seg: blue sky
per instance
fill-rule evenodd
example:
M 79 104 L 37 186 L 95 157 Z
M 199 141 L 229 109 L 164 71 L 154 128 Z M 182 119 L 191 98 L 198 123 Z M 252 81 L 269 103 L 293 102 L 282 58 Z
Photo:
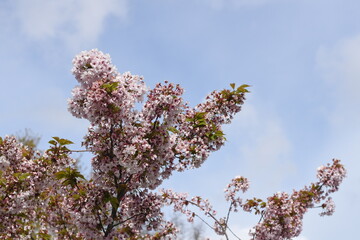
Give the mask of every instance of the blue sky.
M 248 196 L 266 197 L 277 191 L 291 191 L 315 180 L 316 168 L 334 158 L 342 159 L 348 170 L 348 176 L 339 192 L 333 196 L 338 209 L 332 217 L 319 217 L 316 209 L 306 215 L 301 240 L 323 240 L 354 239 L 357 234 L 359 208 L 360 158 L 360 94 L 360 2 L 355 0 L 178 0 L 101 0 L 0 0 L 0 135 L 13 134 L 28 128 L 43 137 L 39 147 L 46 148 L 50 136 L 60 136 L 80 143 L 88 125 L 87 121 L 74 118 L 67 111 L 67 99 L 76 83 L 70 72 L 72 59 L 79 51 L 97 48 L 111 55 L 114 63 L 120 72 L 130 71 L 135 74 L 143 75 L 148 86 L 154 86 L 157 82 L 167 80 L 181 84 L 186 90 L 185 97 L 191 105 L 197 104 L 212 90 L 226 88 L 232 82 L 251 85 L 251 91 L 243 108 L 232 124 L 225 127 L 228 141 L 225 147 L 212 155 L 202 168 L 174 175 L 165 185 L 179 191 L 208 197 L 221 212 L 226 210 L 223 189 L 233 176 L 240 175 L 250 178 L 251 186 Z M 231 216 L 232 227 L 242 236 L 246 235 L 247 229 L 256 224 L 258 219 L 244 213 Z M 88 156 L 82 156 L 84 166 L 88 166 Z

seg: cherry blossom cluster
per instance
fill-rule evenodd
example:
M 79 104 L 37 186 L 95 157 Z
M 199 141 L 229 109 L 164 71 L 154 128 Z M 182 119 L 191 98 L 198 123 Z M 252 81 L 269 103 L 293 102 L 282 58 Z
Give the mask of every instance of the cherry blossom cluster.
M 249 182 L 247 178 L 239 176 L 234 178 L 231 182 L 225 189 L 225 198 L 230 204 L 226 217 L 217 217 L 216 212 L 207 200 L 200 197 L 194 197 L 189 199 L 187 194 L 183 194 L 175 193 L 170 190 L 162 190 L 162 195 L 167 204 L 173 206 L 175 211 L 179 211 L 188 217 L 188 221 L 192 222 L 195 216 L 200 217 L 196 211 L 199 210 L 205 214 L 213 223 L 212 229 L 218 234 L 224 236 L 229 240 L 229 232 L 237 237 L 229 227 L 228 223 L 231 212 L 237 212 L 240 208 L 247 212 L 254 212 L 260 216 L 260 221 L 250 232 L 251 239 L 260 240 L 284 240 L 293 238 L 299 236 L 302 230 L 302 222 L 304 214 L 311 208 L 316 208 L 315 204 L 318 204 L 324 201 L 320 206 L 324 210 L 319 216 L 332 215 L 336 207 L 329 194 L 334 192 L 338 188 L 347 173 L 339 160 L 334 159 L 332 165 L 323 166 L 318 169 L 318 175 L 319 181 L 303 188 L 290 194 L 283 192 L 279 192 L 270 197 L 266 201 L 256 198 L 244 200 L 236 195 L 240 192 L 245 193 L 249 187 Z
M 199 196 L 192 197 L 191 199 L 188 199 L 188 194 L 186 193 L 177 193 L 169 189 L 165 190 L 166 189 L 162 189 L 160 192 L 163 200 L 167 205 L 171 205 L 174 207 L 174 211 L 178 211 L 186 215 L 189 222 L 193 222 L 194 221 L 194 217 L 197 215 L 196 212 L 192 211 L 190 207 L 194 206 L 201 210 L 205 215 L 211 216 L 215 216 L 216 212 L 213 208 L 208 199 L 204 199 Z
M 238 196 L 235 195 L 240 191 L 242 191 L 244 193 L 248 190 L 249 186 L 249 182 L 247 178 L 240 176 L 238 176 L 233 179 L 232 179 L 230 184 L 225 188 L 225 197 L 226 201 L 230 201 L 232 205 L 231 206 L 231 210 L 234 210 L 232 211 L 236 212 L 238 211 L 238 207 L 242 206 L 242 199 Z
M 30 148 L 21 144 L 13 136 L 8 136 L 3 139 L 0 138 L 0 157 L 1 161 L 0 176 L 0 239 L 19 239 L 19 236 L 27 236 L 35 234 L 39 236 L 44 236 L 50 233 L 54 233 L 62 229 L 57 224 L 58 220 L 68 217 L 64 214 L 65 206 L 62 208 L 57 207 L 57 199 L 67 192 L 53 175 L 68 166 L 74 163 L 74 160 L 68 157 L 61 148 L 54 146 L 44 153 L 37 152 Z M 71 222 L 69 222 L 68 231 L 77 231 Z M 59 236 L 63 235 L 60 232 Z
M 262 220 L 254 229 L 250 234 L 257 240 L 277 240 L 288 239 L 299 236 L 302 230 L 302 220 L 304 215 L 308 210 L 309 208 L 313 208 L 322 201 L 326 200 L 321 206 L 325 211 L 319 214 L 321 216 L 330 215 L 334 212 L 335 206 L 329 194 L 338 190 L 339 186 L 346 175 L 346 170 L 339 160 L 333 159 L 332 165 L 328 164 L 319 168 L 317 176 L 319 181 L 310 185 L 299 191 L 295 191 L 290 195 L 286 193 L 278 193 L 267 199 L 266 208 L 261 213 Z M 251 207 L 247 206 L 244 208 L 249 209 L 256 207 L 256 205 L 252 205 Z M 250 205 L 251 201 L 246 204 Z
M 323 216 L 331 216 L 335 211 L 335 203 L 333 201 L 331 197 L 329 197 L 321 206 L 325 211 L 322 212 L 318 215 Z
M 188 194 L 182 194 L 167 190 L 155 191 L 161 184 L 175 172 L 200 167 L 212 152 L 220 149 L 224 145 L 225 139 L 222 126 L 231 122 L 235 114 L 239 112 L 245 100 L 248 85 L 237 86 L 230 84 L 231 88 L 210 93 L 203 102 L 192 108 L 182 99 L 184 91 L 179 85 L 167 82 L 157 84 L 153 89 L 146 87 L 143 77 L 126 72 L 120 74 L 112 63 L 109 55 L 95 49 L 82 52 L 74 58 L 72 71 L 79 84 L 72 91 L 73 96 L 68 102 L 70 113 L 76 117 L 86 119 L 90 122 L 90 126 L 82 144 L 86 151 L 93 153 L 91 178 L 87 179 L 79 172 L 71 155 L 75 150 L 68 149 L 71 141 L 56 137 L 49 141 L 50 147 L 42 153 L 20 143 L 13 137 L 0 138 L 0 239 L 7 239 L 132 239 L 154 240 L 167 239 L 175 239 L 178 231 L 174 224 L 165 220 L 162 208 L 167 205 L 172 205 L 174 210 L 185 214 L 190 222 L 199 216 L 197 209 L 214 222 L 211 227 L 217 233 L 229 239 L 229 232 L 234 235 L 228 224 L 230 213 L 242 210 L 261 215 L 261 219 L 250 234 L 255 239 L 285 239 L 298 236 L 301 231 L 302 218 L 307 209 L 312 208 L 317 204 L 324 210 L 320 215 L 331 215 L 334 211 L 334 203 L 329 195 L 338 190 L 346 172 L 339 160 L 318 169 L 318 177 L 319 181 L 291 194 L 278 193 L 268 198 L 266 202 L 258 198 L 244 200 L 237 194 L 246 192 L 249 187 L 249 180 L 243 177 L 235 177 L 225 189 L 225 198 L 230 204 L 227 216 L 219 218 L 208 200 L 199 196 L 188 198 Z
M 92 83 L 101 79 L 111 79 L 117 75 L 116 68 L 111 63 L 110 54 L 104 54 L 96 49 L 88 51 L 83 51 L 73 59 L 73 67 L 72 71 L 75 77 L 82 86 L 86 88 L 91 87 Z
M 141 77 L 127 73 L 122 74 L 118 72 L 111 62 L 110 56 L 95 49 L 82 52 L 73 60 L 74 67 L 73 72 L 80 85 L 74 88 L 72 97 L 69 101 L 69 111 L 76 117 L 88 119 L 91 124 L 88 133 L 85 137 L 84 146 L 95 155 L 92 160 L 93 173 L 92 182 L 93 200 L 86 203 L 80 218 L 89 220 L 82 228 L 86 229 L 86 224 L 95 223 L 99 226 L 104 236 L 109 237 L 111 232 L 115 232 L 114 226 L 131 224 L 132 234 L 139 234 L 142 225 L 146 224 L 156 230 L 161 224 L 162 220 L 159 213 L 161 195 L 155 195 L 147 190 L 156 188 L 175 171 L 182 171 L 188 168 L 199 167 L 207 158 L 210 152 L 217 150 L 223 145 L 225 139 L 220 125 L 229 123 L 235 113 L 239 112 L 244 101 L 247 85 L 243 85 L 237 88 L 232 84 L 232 90 L 215 91 L 209 95 L 204 103 L 198 105 L 194 108 L 190 108 L 182 99 L 183 89 L 178 85 L 166 82 L 157 84 L 153 89 L 148 90 Z M 92 209 L 100 205 L 95 215 Z M 137 107 L 136 103 L 143 103 L 142 107 Z M 144 207 L 151 203 L 151 207 Z M 146 101 L 142 102 L 146 95 Z
M 328 193 L 330 193 L 334 192 L 338 190 L 341 183 L 345 177 L 346 175 L 346 171 L 343 165 L 341 163 L 340 165 L 340 160 L 334 159 L 333 158 L 333 163 L 330 165 L 328 162 L 327 166 L 322 166 L 318 168 L 317 173 L 317 177 L 322 184 L 322 186 L 324 186 L 328 188 Z

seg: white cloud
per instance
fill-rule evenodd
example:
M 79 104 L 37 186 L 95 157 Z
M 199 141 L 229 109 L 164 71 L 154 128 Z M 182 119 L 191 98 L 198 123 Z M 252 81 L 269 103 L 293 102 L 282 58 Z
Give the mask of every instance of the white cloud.
M 13 0 L 11 3 L 16 17 L 19 21 L 22 31 L 29 37 L 34 40 L 42 40 L 53 39 L 63 41 L 70 46 L 75 46 L 83 42 L 95 42 L 103 30 L 103 24 L 107 17 L 112 16 L 122 18 L 126 17 L 127 9 L 127 0 L 62 0 Z
M 317 62 L 319 67 L 322 71 L 324 75 L 324 79 L 336 89 L 336 95 L 341 97 L 340 101 L 356 101 L 358 104 L 360 101 L 360 97 L 359 93 L 360 85 L 360 35 L 355 37 L 343 40 L 334 46 L 328 47 L 323 46 L 318 50 L 317 57 Z
M 268 196 L 268 194 L 283 190 L 284 182 L 287 178 L 293 174 L 296 169 L 291 160 L 292 145 L 282 125 L 281 121 L 273 111 L 266 110 L 247 102 L 243 109 L 232 125 L 229 136 L 238 140 L 228 140 L 238 144 L 238 150 L 243 168 L 242 175 L 248 177 L 252 183 L 250 190 L 257 194 Z
M 344 136 L 349 133 L 351 137 L 356 137 L 354 133 L 356 132 L 360 133 L 360 127 L 358 123 L 360 120 L 360 113 L 359 109 L 360 99 L 360 35 L 351 38 L 343 39 L 333 46 L 321 46 L 318 51 L 316 56 L 317 66 L 320 71 L 327 86 L 333 94 L 332 95 L 333 106 L 329 111 L 329 120 L 334 134 L 340 136 Z
M 323 224 L 318 224 L 316 228 L 313 232 L 327 234 L 327 229 L 337 229 L 343 239 L 351 238 L 352 234 L 351 229 L 357 228 L 357 216 L 348 215 L 351 212 L 360 212 L 360 207 L 352 203 L 360 198 L 360 193 L 359 188 L 353 187 L 358 185 L 360 181 L 360 164 L 359 160 L 360 152 L 359 144 L 360 140 L 360 107 L 359 109 L 360 99 L 360 35 L 340 40 L 339 42 L 331 46 L 321 46 L 318 51 L 316 56 L 317 66 L 322 75 L 328 89 L 333 93 L 331 101 L 332 105 L 328 112 L 328 117 L 330 125 L 329 134 L 330 136 L 328 146 L 325 151 L 329 151 L 335 156 L 342 160 L 348 172 L 347 178 L 345 180 L 334 200 L 337 206 L 336 212 L 334 217 L 328 220 Z M 326 237 L 326 239 L 338 239 L 337 235 Z
M 333 46 L 323 46 L 319 48 L 317 55 L 317 63 L 318 67 L 322 73 L 325 81 L 328 85 L 333 93 L 333 99 L 334 105 L 329 111 L 329 120 L 331 124 L 331 130 L 335 138 L 332 143 L 339 151 L 343 155 L 354 158 L 353 164 L 359 167 L 358 161 L 354 160 L 359 157 L 358 143 L 360 138 L 360 109 L 359 111 L 360 98 L 360 35 L 351 38 L 343 39 Z

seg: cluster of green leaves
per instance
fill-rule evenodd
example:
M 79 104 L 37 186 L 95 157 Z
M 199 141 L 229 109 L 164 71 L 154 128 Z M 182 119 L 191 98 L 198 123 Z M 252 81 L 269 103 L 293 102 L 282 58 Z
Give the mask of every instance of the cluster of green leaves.
M 219 130 L 216 126 L 217 125 L 212 124 L 210 130 L 210 131 L 205 134 L 209 139 L 209 140 L 213 141 L 218 139 L 219 138 L 224 138 L 226 141 L 225 134 L 224 135 L 223 131 Z
M 110 83 L 105 83 L 101 85 L 101 88 L 105 90 L 108 94 L 110 94 L 116 90 L 117 90 L 118 86 L 119 86 L 119 82 L 108 82 Z
M 266 208 L 267 204 L 261 199 L 255 198 L 255 197 L 252 199 L 247 199 L 246 201 L 246 205 L 248 205 L 250 210 L 255 210 L 255 214 L 259 214 L 264 212 L 264 208 Z
M 7 182 L 5 177 L 3 177 L 3 171 L 0 170 L 0 187 L 5 187 L 6 186 L 6 182 Z
M 250 85 L 244 84 L 236 88 L 236 87 L 235 83 L 231 83 L 230 85 L 232 89 L 232 90 L 225 89 L 220 92 L 220 93 L 224 99 L 225 99 L 228 101 L 235 100 L 234 96 L 236 96 L 242 94 L 247 93 L 250 91 L 246 88 L 250 87 Z M 243 100 L 240 98 L 236 101 L 234 102 L 239 103 L 241 102 L 238 102 Z
M 299 196 L 297 197 L 297 201 L 300 201 L 302 203 L 307 203 L 312 202 L 317 192 L 318 194 L 321 190 L 321 186 L 320 186 L 316 184 L 312 184 L 311 189 L 307 191 L 308 190 L 303 190 L 299 191 Z
M 195 123 L 194 124 L 195 129 L 196 128 L 201 127 L 203 127 L 207 125 L 207 121 L 205 117 L 207 113 L 208 112 L 196 112 L 193 117 L 187 118 L 186 117 L 186 121 L 191 122 Z
M 85 178 L 77 169 L 69 167 L 68 166 L 65 170 L 55 173 L 55 175 L 56 179 L 61 180 L 63 179 L 62 184 L 65 185 L 69 185 L 72 187 L 73 187 L 77 186 L 78 180 L 78 179 L 82 179 L 85 180 Z
M 237 88 L 236 89 L 235 91 L 235 83 L 231 83 L 230 85 L 233 90 L 237 93 L 245 93 L 249 92 L 246 88 L 250 87 L 250 85 L 244 84 L 243 84 Z
M 60 146 L 64 146 L 68 145 L 73 144 L 73 142 L 69 140 L 57 137 L 53 137 L 53 140 L 51 140 L 50 139 L 49 144 L 56 146 L 58 145 Z
M 31 175 L 30 173 L 26 173 L 18 172 L 19 173 L 14 173 L 13 176 L 20 182 L 24 181 L 26 179 Z
M 106 105 L 108 106 L 108 110 L 109 108 L 113 113 L 117 113 L 121 110 L 120 109 L 116 104 L 111 104 L 113 103 Z
M 58 157 L 66 157 L 68 152 L 70 152 L 70 150 L 65 146 L 72 144 L 73 144 L 73 142 L 69 140 L 57 137 L 53 137 L 53 140 L 51 140 L 50 139 L 49 144 L 53 145 L 46 151 L 49 153 L 53 154 Z
M 173 133 L 179 133 L 179 130 L 175 127 L 171 126 L 167 128 L 167 130 Z
M 193 117 L 187 118 L 186 117 L 186 121 L 191 122 L 193 123 L 194 128 L 201 128 L 206 126 L 210 124 L 206 118 L 205 119 L 207 112 L 196 112 Z M 205 136 L 209 138 L 209 140 L 213 141 L 221 137 L 224 137 L 225 134 L 220 130 L 218 129 L 216 125 L 211 123 L 209 131 L 205 133 Z M 170 129 L 169 127 L 169 131 L 175 132 L 177 131 L 178 133 L 177 129 L 172 128 Z

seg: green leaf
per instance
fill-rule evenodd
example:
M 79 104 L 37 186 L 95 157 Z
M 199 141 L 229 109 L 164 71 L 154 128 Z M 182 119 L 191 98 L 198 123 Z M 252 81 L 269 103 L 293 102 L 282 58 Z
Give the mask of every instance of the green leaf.
M 64 146 L 63 145 L 75 144 L 71 141 L 66 139 L 59 139 L 59 141 L 58 141 L 60 145 Z
M 40 238 L 40 239 L 49 240 L 53 239 L 52 238 L 51 235 L 44 233 L 40 233 L 38 234 Z
M 232 89 L 235 89 L 235 83 L 231 83 L 230 85 Z
M 65 171 L 60 171 L 56 173 L 55 174 L 56 179 L 60 180 L 67 177 L 67 172 Z
M 64 171 L 60 171 L 56 173 L 55 174 L 55 178 L 59 180 L 64 179 L 63 184 L 64 185 L 71 185 L 73 188 L 77 183 L 77 178 L 80 178 L 85 180 L 85 178 L 77 169 L 73 169 L 69 167 L 66 167 Z
M 205 119 L 202 119 L 198 120 L 194 126 L 195 127 L 203 127 L 207 125 L 207 123 Z
M 168 127 L 168 130 L 173 133 L 179 133 L 179 130 L 174 127 Z
M 29 173 L 15 173 L 13 174 L 15 178 L 16 178 L 20 181 L 23 181 L 24 180 L 32 174 Z
M 50 140 L 48 143 L 52 145 L 56 145 L 58 143 L 54 140 Z
M 6 186 L 7 181 L 6 178 L 4 178 L 0 177 L 0 186 Z
M 192 154 L 196 154 L 196 146 L 193 145 L 189 147 L 189 152 Z
M 75 200 L 81 199 L 79 198 L 82 197 L 78 194 L 74 194 L 73 196 L 72 194 L 72 198 Z
M 107 105 L 109 106 L 108 107 L 111 111 L 112 109 L 112 112 L 116 113 L 120 111 L 120 109 L 117 105 L 116 107 L 116 104 L 111 103 Z
M 207 113 L 208 112 L 199 112 L 195 113 L 195 117 L 194 115 L 195 119 L 203 119 Z
M 101 89 L 102 87 L 106 92 L 110 94 L 111 93 L 115 91 L 119 85 L 119 82 L 113 82 L 109 83 L 103 83 L 105 84 L 101 85 Z
M 84 196 L 86 195 L 86 191 L 82 189 L 81 189 L 78 191 L 79 195 Z
M 238 87 L 236 91 L 239 93 L 244 93 L 249 92 L 246 88 L 250 87 L 250 85 L 245 84 L 241 85 L 240 87 Z

